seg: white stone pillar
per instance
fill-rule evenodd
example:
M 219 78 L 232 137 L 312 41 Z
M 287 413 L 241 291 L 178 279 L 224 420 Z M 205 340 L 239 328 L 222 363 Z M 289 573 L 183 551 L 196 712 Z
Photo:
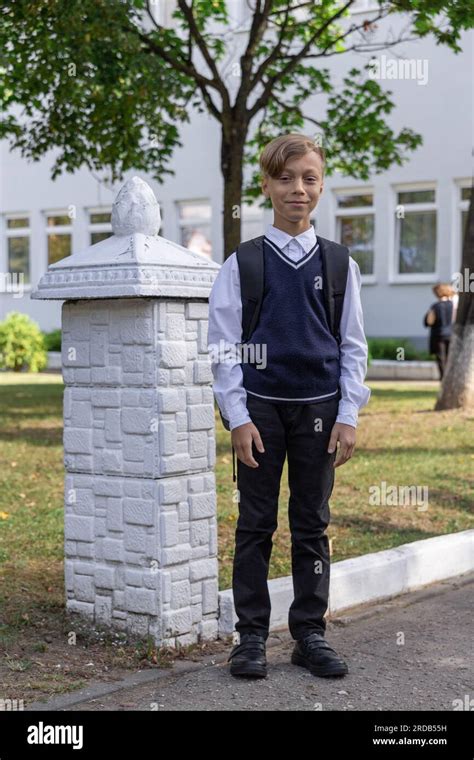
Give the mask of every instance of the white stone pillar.
M 217 637 L 218 593 L 214 410 L 211 373 L 207 342 L 208 295 L 220 265 L 159 236 L 160 210 L 152 189 L 137 176 L 127 182 L 117 196 L 112 213 L 113 236 L 50 266 L 31 298 L 62 299 L 62 365 L 64 382 L 65 562 L 67 608 L 94 622 L 141 636 L 150 635 L 156 643 L 174 646 Z

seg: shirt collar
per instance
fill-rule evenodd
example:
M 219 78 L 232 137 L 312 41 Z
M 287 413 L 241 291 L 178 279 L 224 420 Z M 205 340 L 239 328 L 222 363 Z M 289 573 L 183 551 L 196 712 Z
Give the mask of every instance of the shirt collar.
M 265 231 L 265 236 L 281 249 L 293 239 L 299 243 L 307 254 L 316 245 L 316 235 L 314 230 L 314 226 L 311 223 L 309 229 L 294 237 L 282 230 L 276 227 L 272 224 L 268 224 Z

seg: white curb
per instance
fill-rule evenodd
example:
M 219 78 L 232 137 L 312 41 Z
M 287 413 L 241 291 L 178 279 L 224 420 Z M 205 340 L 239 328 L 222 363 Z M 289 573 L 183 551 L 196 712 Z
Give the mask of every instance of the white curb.
M 59 351 L 48 351 L 47 354 L 48 360 L 47 369 L 62 369 L 62 365 L 61 352 Z
M 410 380 L 439 380 L 439 371 L 435 361 L 421 361 L 405 360 L 401 361 L 393 360 L 372 360 L 368 368 L 366 379 L 371 380 L 379 379 Z
M 331 564 L 329 610 L 330 616 L 364 603 L 378 602 L 393 596 L 415 590 L 436 582 L 454 577 L 474 570 L 474 529 L 404 544 L 395 548 L 337 562 Z M 289 608 L 293 599 L 292 576 L 282 577 L 268 582 L 272 608 L 270 623 L 270 631 L 287 626 Z M 219 593 L 219 636 L 232 634 L 237 619 L 234 610 L 232 589 L 227 589 Z

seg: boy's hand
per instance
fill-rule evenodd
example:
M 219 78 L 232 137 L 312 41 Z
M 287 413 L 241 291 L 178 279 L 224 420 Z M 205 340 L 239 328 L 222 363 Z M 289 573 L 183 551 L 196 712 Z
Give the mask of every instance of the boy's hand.
M 255 445 L 259 452 L 264 453 L 265 450 L 257 427 L 251 422 L 235 427 L 231 432 L 231 441 L 239 460 L 249 466 L 255 468 L 259 466 L 252 454 L 252 442 L 255 441 Z
M 328 453 L 333 453 L 336 449 L 336 445 L 339 440 L 339 447 L 334 464 L 334 467 L 338 467 L 348 461 L 352 456 L 354 450 L 356 439 L 356 429 L 352 426 L 341 423 L 335 423 L 332 429 L 328 449 Z

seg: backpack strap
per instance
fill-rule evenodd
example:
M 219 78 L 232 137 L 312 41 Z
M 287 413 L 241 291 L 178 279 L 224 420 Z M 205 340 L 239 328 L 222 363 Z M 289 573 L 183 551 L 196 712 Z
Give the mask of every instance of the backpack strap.
M 242 343 L 248 342 L 258 322 L 264 291 L 264 266 L 263 235 L 241 243 L 236 250 L 239 269 L 242 307 Z M 325 303 L 330 329 L 339 344 L 341 340 L 340 331 L 340 323 L 347 280 L 349 264 L 349 248 L 325 239 L 318 235 L 317 239 L 320 245 L 325 285 L 324 292 Z M 222 413 L 219 408 L 221 419 L 226 430 L 230 430 L 229 421 L 223 417 Z M 233 479 L 236 481 L 234 451 L 233 451 Z
M 263 235 L 241 243 L 237 248 L 237 259 L 239 267 L 242 308 L 242 343 L 247 342 L 254 330 L 258 322 L 264 291 L 264 268 Z
M 323 238 L 318 235 L 317 238 L 321 249 L 324 281 L 325 285 L 324 290 L 325 304 L 328 317 L 329 325 L 331 332 L 339 344 L 341 341 L 340 328 L 340 324 L 347 281 L 349 265 L 349 250 L 347 247 Z
M 242 343 L 248 342 L 258 322 L 264 291 L 264 272 L 263 235 L 240 244 L 237 248 L 237 258 L 239 267 L 242 308 Z M 323 238 L 317 235 L 321 251 L 324 281 L 324 296 L 329 325 L 331 332 L 340 344 L 340 326 L 349 265 L 349 249 L 345 246 Z

